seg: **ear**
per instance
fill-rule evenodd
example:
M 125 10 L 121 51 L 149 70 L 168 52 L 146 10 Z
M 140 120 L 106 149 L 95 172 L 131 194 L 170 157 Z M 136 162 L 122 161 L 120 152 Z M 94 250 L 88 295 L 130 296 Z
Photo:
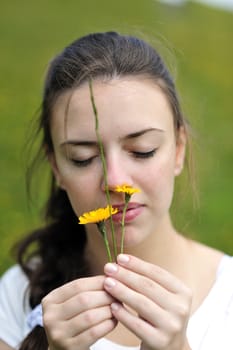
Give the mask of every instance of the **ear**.
M 57 160 L 56 162 L 55 154 L 51 152 L 52 153 L 47 154 L 47 157 L 51 167 L 53 173 L 56 180 L 56 182 L 57 186 L 65 190 L 64 185 L 63 187 L 62 178 L 59 169 L 57 165 Z
M 186 145 L 187 138 L 185 129 L 182 125 L 182 127 L 180 127 L 177 134 L 176 143 L 176 157 L 175 162 L 174 175 L 176 176 L 180 175 L 183 169 L 184 163 L 185 161 Z

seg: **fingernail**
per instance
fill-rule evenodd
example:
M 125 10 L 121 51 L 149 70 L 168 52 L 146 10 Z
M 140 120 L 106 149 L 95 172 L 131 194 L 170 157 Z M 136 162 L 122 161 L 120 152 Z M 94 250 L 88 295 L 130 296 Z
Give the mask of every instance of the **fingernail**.
M 107 263 L 104 268 L 105 272 L 108 273 L 112 274 L 116 272 L 117 272 L 117 268 L 116 264 L 111 263 Z
M 104 282 L 104 284 L 107 288 L 111 288 L 115 286 L 116 284 L 115 280 L 114 280 L 111 278 L 106 278 Z
M 117 257 L 117 262 L 121 264 L 127 264 L 129 261 L 129 256 L 124 254 L 119 254 Z

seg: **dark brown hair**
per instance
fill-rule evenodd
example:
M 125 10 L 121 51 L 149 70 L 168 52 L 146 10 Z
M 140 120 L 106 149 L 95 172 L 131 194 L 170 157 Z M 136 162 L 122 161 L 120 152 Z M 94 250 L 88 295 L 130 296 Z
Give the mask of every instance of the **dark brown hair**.
M 127 76 L 145 77 L 151 80 L 161 88 L 168 100 L 173 113 L 175 128 L 176 132 L 182 126 L 186 126 L 180 107 L 173 79 L 157 51 L 146 42 L 138 38 L 119 34 L 115 32 L 108 32 L 104 33 L 96 33 L 85 36 L 75 41 L 68 46 L 58 55 L 50 63 L 45 82 L 41 112 L 39 116 L 37 133 L 42 135 L 42 141 L 40 147 L 39 154 L 54 152 L 51 136 L 50 123 L 53 108 L 58 97 L 66 91 L 77 87 L 91 79 L 99 78 L 110 79 Z M 82 225 L 78 225 L 77 219 L 72 209 L 67 196 L 63 190 L 56 186 L 54 177 L 51 173 L 51 187 L 45 211 L 46 226 L 33 232 L 18 245 L 18 260 L 22 268 L 29 278 L 30 296 L 30 304 L 32 308 L 39 304 L 44 296 L 55 288 L 73 279 L 89 275 L 89 271 L 84 254 L 86 239 L 85 231 Z M 23 342 L 20 349 L 47 350 L 48 346 L 44 330 L 40 327 L 36 327 Z M 30 262 L 34 256 L 39 256 L 39 262 L 32 269 Z M 36 247 L 33 251 L 30 247 Z

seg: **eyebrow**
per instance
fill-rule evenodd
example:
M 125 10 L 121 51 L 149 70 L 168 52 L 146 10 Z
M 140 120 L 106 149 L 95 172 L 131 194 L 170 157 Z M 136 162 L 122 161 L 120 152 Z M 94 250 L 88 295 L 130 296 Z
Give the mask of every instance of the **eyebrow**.
M 129 139 L 136 138 L 145 134 L 152 131 L 163 132 L 164 132 L 164 130 L 157 128 L 146 128 L 148 129 L 144 129 L 137 132 L 131 133 L 127 135 L 124 137 L 122 138 L 125 139 Z
M 96 146 L 97 144 L 97 142 L 95 141 L 85 141 L 79 140 L 81 141 L 77 140 L 69 140 L 62 142 L 60 145 L 61 147 L 66 145 L 81 146 Z
M 61 147 L 65 145 L 80 146 L 85 146 L 94 147 L 99 144 L 98 143 L 97 141 L 76 140 L 74 140 L 70 139 L 72 140 L 67 140 L 61 143 L 60 145 Z M 128 134 L 127 135 L 120 138 L 122 140 L 127 139 L 133 139 L 141 136 L 149 132 L 155 131 L 158 132 L 164 132 L 164 130 L 157 128 L 149 128 Z

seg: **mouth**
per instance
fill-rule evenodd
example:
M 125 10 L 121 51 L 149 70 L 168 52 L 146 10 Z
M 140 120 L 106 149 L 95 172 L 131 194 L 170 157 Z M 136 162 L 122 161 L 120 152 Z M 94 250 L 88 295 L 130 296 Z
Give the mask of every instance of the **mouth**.
M 125 215 L 125 223 L 127 223 L 133 221 L 136 217 L 140 215 L 143 210 L 144 206 L 144 205 L 137 203 L 136 203 L 133 202 L 128 204 Z M 113 205 L 113 208 L 115 208 L 119 211 L 117 213 L 112 216 L 113 221 L 117 223 L 122 222 L 123 216 L 123 212 L 125 205 L 126 204 L 121 204 L 117 205 Z

